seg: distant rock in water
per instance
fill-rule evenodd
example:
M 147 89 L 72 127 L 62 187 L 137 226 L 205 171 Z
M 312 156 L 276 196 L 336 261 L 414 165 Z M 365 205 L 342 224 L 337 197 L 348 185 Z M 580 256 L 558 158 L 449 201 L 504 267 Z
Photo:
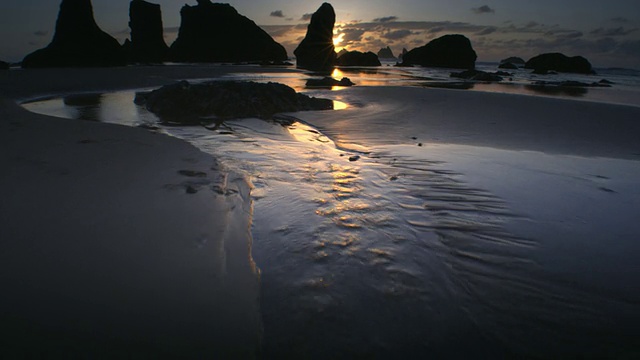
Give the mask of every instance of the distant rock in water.
M 510 57 L 500 61 L 501 64 L 508 63 L 510 63 L 516 65 L 523 65 L 525 64 L 525 60 L 519 57 Z
M 377 55 L 379 59 L 396 59 L 390 47 L 388 45 L 386 48 L 382 48 L 378 51 Z
M 183 81 L 176 84 L 168 85 L 144 95 L 139 95 L 135 100 L 137 104 L 144 104 L 147 109 L 159 116 L 162 121 L 167 122 L 189 124 L 198 124 L 216 119 L 226 119 L 255 117 L 263 119 L 271 119 L 276 113 L 312 110 L 333 110 L 333 100 L 314 98 L 297 92 L 293 89 L 285 85 L 277 83 L 266 83 L 223 81 L 216 81 L 198 84 L 193 84 Z
M 198 0 L 198 5 L 194 6 L 184 5 L 181 10 L 181 24 L 178 37 L 170 47 L 172 59 L 181 62 L 237 62 L 260 61 L 285 61 L 287 57 L 286 50 L 254 22 L 236 11 L 231 5 L 227 4 L 212 3 L 208 0 Z
M 129 62 L 148 63 L 156 63 L 168 60 L 169 49 L 164 40 L 162 18 L 160 5 L 151 3 L 141 0 L 133 0 L 130 4 L 129 12 L 130 16 L 129 26 L 131 29 L 131 41 L 124 44 Z
M 26 56 L 21 65 L 26 68 L 33 67 L 85 67 L 116 66 L 125 65 L 125 58 L 124 53 L 118 41 L 100 29 L 94 19 L 92 5 L 90 0 L 63 0 L 60 7 L 53 40 L 47 47 L 36 51 Z
M 9 69 L 9 63 L 2 61 L 0 61 L 0 70 L 4 70 Z
M 465 69 L 474 69 L 477 56 L 468 38 L 462 35 L 446 35 L 433 40 L 424 46 L 413 49 L 403 56 L 403 61 L 401 65 L 405 66 L 414 65 L 419 65 L 427 67 L 439 67 Z
M 509 69 L 514 70 L 519 68 L 516 64 L 509 62 L 505 62 L 507 63 L 501 63 L 498 67 L 498 68 L 503 69 Z
M 329 77 L 325 77 L 321 79 L 310 79 L 306 81 L 306 86 L 309 87 L 326 88 L 330 88 L 334 86 L 340 86 L 347 87 L 355 85 L 348 77 L 344 77 L 339 81 L 333 78 Z
M 503 80 L 501 74 L 506 74 L 501 72 L 500 74 L 496 73 L 492 73 L 476 70 L 469 70 L 458 73 L 451 73 L 450 76 L 452 78 L 457 78 L 476 81 L 491 82 L 498 82 Z M 505 75 L 510 75 L 509 73 Z
M 306 36 L 294 51 L 297 61 L 297 67 L 315 71 L 329 71 L 334 67 L 336 60 L 336 55 L 333 43 L 333 30 L 336 16 L 333 7 L 328 3 L 323 3 L 319 9 L 312 15 L 310 23 L 308 26 Z
M 526 63 L 524 67 L 527 69 L 533 69 L 535 72 L 540 74 L 552 71 L 570 73 L 593 74 L 594 72 L 590 63 L 588 60 L 581 56 L 569 57 L 560 53 L 546 53 L 532 58 L 528 61 Z
M 377 55 L 372 52 L 368 52 L 364 53 L 357 51 L 350 51 L 336 58 L 336 65 L 341 66 L 381 66 L 380 62 Z

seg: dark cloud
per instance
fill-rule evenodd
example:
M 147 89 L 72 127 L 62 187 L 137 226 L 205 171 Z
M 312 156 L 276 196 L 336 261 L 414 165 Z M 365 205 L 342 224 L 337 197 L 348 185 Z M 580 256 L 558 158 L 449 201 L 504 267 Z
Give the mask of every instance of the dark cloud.
M 39 30 L 32 33 L 36 36 L 43 37 L 47 35 L 48 35 L 49 32 L 44 30 Z
M 371 21 L 375 22 L 384 23 L 398 20 L 398 17 L 396 16 L 388 16 L 386 17 L 376 18 Z
M 528 29 L 533 28 L 539 26 L 540 24 L 534 21 L 531 21 L 526 24 L 525 23 L 525 28 L 530 28 Z
M 618 23 L 626 23 L 630 22 L 629 19 L 622 17 L 617 17 L 610 19 L 611 22 Z
M 311 13 L 306 13 L 308 14 L 303 14 L 300 20 L 305 21 L 309 21 L 311 18 L 313 14 Z
M 493 27 L 488 27 L 480 31 L 475 33 L 477 35 L 488 35 L 493 33 L 497 31 L 497 28 Z
M 270 16 L 273 17 L 284 18 L 285 16 L 283 12 L 284 11 L 279 10 L 275 10 L 270 13 Z
M 495 10 L 488 6 L 489 5 L 484 5 L 477 8 L 473 8 L 471 9 L 474 13 L 478 14 L 495 13 Z
M 616 28 L 608 28 L 610 29 L 600 28 L 596 29 L 590 32 L 591 35 L 608 37 L 623 36 L 627 35 L 634 32 L 638 30 L 637 28 L 630 29 L 626 29 L 623 27 L 620 27 Z
M 363 36 L 366 31 L 365 29 L 357 28 L 344 28 L 340 30 L 340 34 L 344 34 L 343 40 L 343 44 L 346 45 L 353 44 L 353 43 L 361 41 Z
M 381 37 L 390 40 L 398 40 L 403 39 L 409 36 L 414 34 L 415 33 L 409 30 L 394 30 L 396 31 L 392 31 L 382 34 Z

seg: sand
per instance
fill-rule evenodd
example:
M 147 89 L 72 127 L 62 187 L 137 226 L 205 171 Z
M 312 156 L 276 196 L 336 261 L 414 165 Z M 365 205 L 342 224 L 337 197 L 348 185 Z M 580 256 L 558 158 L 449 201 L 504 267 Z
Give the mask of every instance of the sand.
M 140 129 L 54 118 L 30 113 L 18 106 L 15 99 L 68 90 L 107 89 L 132 86 L 131 69 L 112 70 L 102 78 L 101 71 L 81 70 L 55 71 L 11 71 L 2 75 L 0 107 L 0 169 L 0 239 L 0 352 L 3 356 L 52 357 L 73 353 L 89 356 L 120 357 L 125 354 L 200 356 L 232 355 L 251 358 L 257 355 L 260 339 L 260 319 L 258 311 L 258 273 L 251 259 L 251 206 L 248 183 L 242 177 L 222 168 L 215 159 L 178 139 Z M 145 78 L 141 84 L 167 81 Z
M 186 67 L 168 66 L 109 69 L 22 70 L 0 73 L 0 137 L 1 151 L 0 204 L 0 286 L 3 290 L 0 306 L 2 348 L 21 355 L 79 353 L 117 356 L 126 353 L 257 356 L 260 343 L 260 313 L 258 307 L 258 275 L 250 257 L 252 208 L 245 179 L 221 167 L 216 160 L 180 140 L 140 129 L 61 119 L 33 114 L 22 109 L 14 102 L 61 93 L 92 92 L 159 86 L 179 79 L 200 79 L 224 74 L 228 68 L 211 66 Z M 298 118 L 313 124 L 343 147 L 374 142 L 388 144 L 453 144 L 586 157 L 639 159 L 640 108 L 553 99 L 449 90 L 393 87 L 359 87 L 327 94 L 352 106 L 345 111 L 295 114 Z M 379 134 L 385 130 L 360 132 L 362 126 L 388 128 L 385 139 L 369 139 L 366 134 Z M 232 69 L 239 72 L 294 71 L 249 67 Z M 424 119 L 418 132 L 414 120 L 417 115 Z M 366 154 L 356 164 L 367 162 Z M 411 139 L 416 133 L 429 135 Z

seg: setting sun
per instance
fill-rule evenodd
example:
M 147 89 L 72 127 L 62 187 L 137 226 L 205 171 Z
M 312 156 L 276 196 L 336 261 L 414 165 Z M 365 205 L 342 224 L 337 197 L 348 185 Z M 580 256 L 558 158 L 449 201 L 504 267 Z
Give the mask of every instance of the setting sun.
M 333 44 L 334 46 L 338 46 L 339 44 L 343 42 L 344 34 L 345 33 L 342 33 L 337 36 L 333 38 Z

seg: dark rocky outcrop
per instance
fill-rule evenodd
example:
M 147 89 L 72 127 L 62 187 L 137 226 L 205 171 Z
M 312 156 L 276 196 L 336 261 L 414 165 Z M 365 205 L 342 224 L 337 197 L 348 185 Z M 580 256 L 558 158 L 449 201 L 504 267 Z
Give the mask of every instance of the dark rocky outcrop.
M 386 48 L 382 48 L 378 51 L 377 55 L 379 59 L 396 59 L 390 47 L 388 45 Z
M 259 61 L 285 61 L 287 57 L 286 50 L 254 22 L 236 11 L 231 5 L 227 4 L 212 3 L 208 0 L 198 0 L 198 5 L 194 6 L 185 5 L 181 10 L 181 24 L 178 37 L 171 47 L 171 55 L 173 60 L 181 62 L 236 62 Z
M 3 61 L 0 61 L 0 70 L 4 70 L 9 69 L 10 64 Z
M 336 55 L 333 43 L 333 30 L 336 16 L 333 7 L 328 3 L 323 3 L 319 9 L 313 14 L 305 37 L 295 50 L 294 53 L 297 59 L 297 67 L 315 71 L 329 71 L 334 67 L 336 60 Z
M 130 4 L 129 12 L 130 16 L 129 26 L 131 30 L 131 41 L 124 44 L 129 62 L 150 63 L 162 62 L 168 59 L 169 49 L 164 40 L 163 33 L 163 25 L 160 5 L 147 2 L 143 0 L 133 0 Z
M 306 81 L 306 86 L 309 87 L 326 88 L 330 88 L 334 86 L 340 86 L 347 87 L 355 85 L 348 77 L 344 77 L 339 81 L 333 78 L 329 77 L 325 77 L 321 79 L 310 79 Z
M 271 119 L 276 113 L 312 110 L 328 110 L 333 109 L 333 101 L 326 99 L 313 98 L 297 92 L 293 89 L 285 85 L 274 83 L 239 82 L 231 81 L 216 81 L 198 84 L 193 84 L 183 81 L 176 84 L 168 85 L 146 94 L 139 94 L 135 100 L 137 104 L 144 104 L 147 109 L 159 116 L 162 121 L 173 123 L 194 124 L 209 123 L 219 119 L 245 118 L 254 117 L 265 119 Z
M 336 65 L 341 66 L 381 66 L 380 62 L 377 55 L 372 52 L 368 52 L 364 53 L 357 51 L 351 51 L 339 56 L 336 60 Z
M 523 65 L 525 64 L 525 60 L 519 57 L 508 57 L 508 58 L 501 60 L 500 63 L 502 64 L 506 63 L 510 63 L 516 65 Z
M 492 73 L 476 70 L 468 70 L 463 72 L 455 73 L 455 72 L 450 74 L 450 78 L 458 78 L 468 80 L 488 82 L 498 82 L 503 80 L 502 75 L 506 74 L 502 72 L 500 74 L 496 73 Z
M 404 55 L 402 64 L 403 66 L 418 65 L 429 67 L 439 67 L 465 69 L 474 69 L 477 56 L 471 45 L 469 39 L 462 35 L 446 35 L 433 40 L 424 46 L 413 49 Z
M 509 69 L 514 70 L 519 68 L 517 65 L 510 62 L 505 62 L 507 63 L 501 63 L 498 67 L 498 68 L 503 69 Z
M 589 61 L 583 57 L 580 56 L 570 57 L 560 53 L 546 53 L 534 57 L 525 63 L 525 69 L 533 69 L 537 73 L 542 73 L 552 71 L 571 73 L 591 74 L 594 73 L 591 65 Z
M 36 51 L 26 56 L 22 63 L 22 67 L 83 67 L 114 66 L 125 65 L 124 53 L 118 41 L 100 29 L 94 19 L 92 5 L 90 0 L 63 0 L 60 7 L 53 40 L 47 47 Z

